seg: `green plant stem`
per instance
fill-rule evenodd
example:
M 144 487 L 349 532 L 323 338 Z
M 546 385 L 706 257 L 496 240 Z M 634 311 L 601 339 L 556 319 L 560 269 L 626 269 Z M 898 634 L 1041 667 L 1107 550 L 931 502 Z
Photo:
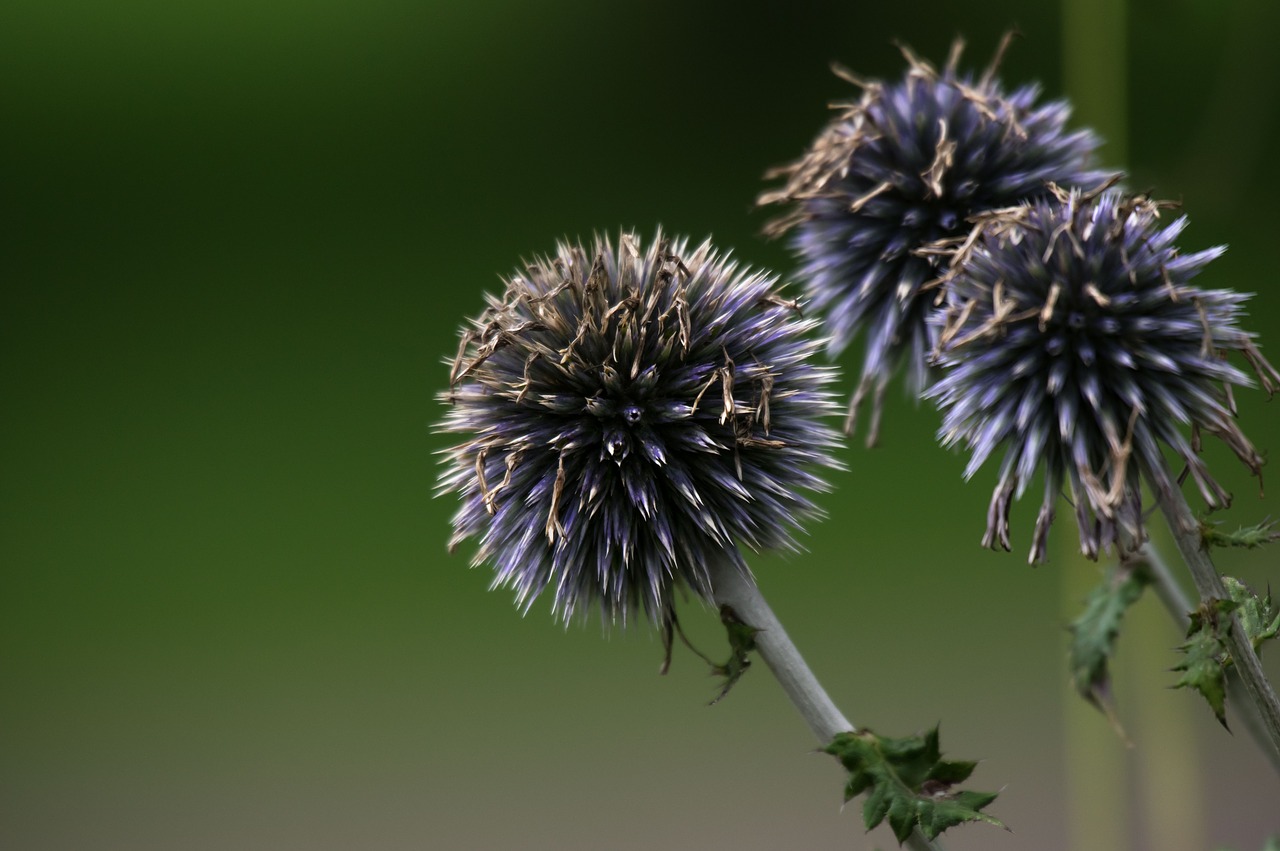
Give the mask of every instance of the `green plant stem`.
M 729 606 L 740 620 L 757 631 L 754 637 L 756 649 L 804 720 L 822 745 L 828 745 L 838 733 L 856 731 L 855 726 L 841 713 L 805 661 L 766 601 L 753 579 L 728 562 L 708 565 L 714 600 L 718 605 Z M 936 840 L 929 840 L 916 828 L 904 844 L 913 851 L 942 851 L 943 846 Z
M 1185 634 L 1190 624 L 1189 614 L 1195 606 L 1156 547 L 1149 541 L 1141 550 L 1140 555 L 1154 592 L 1161 601 L 1180 631 Z M 1268 732 L 1256 707 L 1245 688 L 1238 671 L 1233 667 L 1227 670 L 1228 706 L 1232 708 L 1244 728 L 1268 759 L 1276 773 L 1280 775 L 1280 752 L 1271 746 Z
M 1237 616 L 1233 613 L 1226 631 L 1225 640 L 1233 662 L 1233 666 L 1243 684 L 1245 695 L 1258 713 L 1265 736 L 1263 750 L 1273 762 L 1280 758 L 1280 700 L 1266 677 L 1258 657 Z M 1229 599 L 1229 595 L 1211 559 L 1201 536 L 1199 524 L 1180 490 L 1172 490 L 1158 495 L 1160 506 L 1202 601 L 1210 598 Z

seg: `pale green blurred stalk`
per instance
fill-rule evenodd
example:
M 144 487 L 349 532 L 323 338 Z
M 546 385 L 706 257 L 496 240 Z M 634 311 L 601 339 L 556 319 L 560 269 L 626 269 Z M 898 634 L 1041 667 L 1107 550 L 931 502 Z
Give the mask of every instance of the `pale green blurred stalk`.
M 1173 621 L 1151 592 L 1126 614 L 1115 678 L 1127 684 L 1125 713 L 1135 745 L 1134 754 L 1140 776 L 1134 795 L 1143 818 L 1144 846 L 1169 851 L 1201 851 L 1210 847 L 1203 804 L 1204 797 L 1195 732 L 1205 717 L 1198 695 L 1170 691 L 1173 676 L 1169 671 L 1179 661 L 1175 648 L 1183 642 L 1186 629 Z M 1166 531 L 1153 529 L 1148 531 L 1154 539 Z
M 1154 691 L 1169 665 L 1165 653 L 1178 639 L 1164 622 L 1140 606 L 1130 613 L 1121 640 L 1121 653 L 1112 680 L 1125 681 L 1123 693 L 1139 693 L 1127 716 L 1140 731 L 1138 748 L 1131 752 L 1138 778 L 1140 806 L 1131 801 L 1127 781 L 1125 744 L 1096 711 L 1077 695 L 1064 675 L 1064 737 L 1070 851 L 1129 847 L 1134 813 L 1141 813 L 1141 829 L 1151 847 L 1172 851 L 1203 848 L 1203 810 L 1197 782 L 1199 763 L 1194 749 L 1185 744 L 1194 740 L 1194 722 L 1184 702 Z M 1101 152 L 1106 167 L 1124 169 L 1128 163 L 1128 8 L 1125 0 L 1062 0 L 1064 91 L 1074 104 L 1076 124 L 1093 127 L 1105 140 Z M 1074 619 L 1087 592 L 1101 577 L 1081 556 L 1073 537 L 1063 536 L 1062 605 L 1066 620 Z M 1157 700 L 1143 699 L 1155 692 Z
M 1108 167 L 1124 167 L 1128 160 L 1127 137 L 1128 115 L 1127 33 L 1128 14 L 1126 0 L 1063 0 L 1063 68 L 1065 92 L 1073 103 L 1076 124 L 1092 126 L 1103 138 L 1102 154 Z
M 1108 166 L 1127 162 L 1127 66 L 1126 59 L 1127 5 L 1123 0 L 1062 0 L 1064 91 L 1074 104 L 1076 124 L 1092 126 L 1104 139 L 1102 151 Z M 1098 711 L 1079 697 L 1067 676 L 1063 676 L 1064 723 L 1063 734 L 1068 850 L 1081 851 L 1129 846 L 1129 822 L 1124 745 Z M 1074 619 L 1090 589 L 1101 579 L 1101 572 L 1080 553 L 1074 534 L 1060 537 L 1063 623 Z
M 1127 797 L 1126 766 L 1127 753 L 1125 745 L 1100 712 L 1079 696 L 1067 675 L 1064 657 L 1062 674 L 1063 732 L 1063 765 L 1066 794 L 1067 848 L 1071 851 L 1095 851 L 1125 848 L 1130 845 Z M 1082 602 L 1102 577 L 1102 572 L 1081 554 L 1074 533 L 1060 536 L 1059 556 L 1054 567 L 1061 577 L 1061 623 L 1068 623 L 1078 616 Z

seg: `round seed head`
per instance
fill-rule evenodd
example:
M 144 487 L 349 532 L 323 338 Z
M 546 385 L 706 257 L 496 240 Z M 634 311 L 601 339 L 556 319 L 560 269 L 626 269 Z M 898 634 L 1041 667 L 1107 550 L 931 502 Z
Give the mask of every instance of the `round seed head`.
M 860 99 L 842 105 L 802 158 L 767 175 L 784 179 L 783 186 L 760 196 L 759 204 L 782 204 L 789 209 L 766 226 L 766 234 L 791 233 L 791 248 L 801 261 L 798 273 L 812 306 L 825 317 L 830 338 L 829 352 L 834 358 L 861 335 L 865 346 L 861 378 L 850 405 L 845 431 L 852 432 L 858 406 L 868 392 L 875 396 L 867 444 L 875 442 L 883 395 L 893 374 L 905 365 L 909 390 L 917 396 L 928 382 L 927 357 L 932 347 L 926 320 L 937 294 L 931 285 L 946 266 L 946 256 L 969 230 L 969 216 L 1047 194 L 1047 184 L 1095 186 L 1102 178 L 1091 166 L 1098 139 L 1088 130 L 1068 130 L 1069 106 L 1061 101 L 1037 104 L 1037 85 L 1006 92 L 993 74 L 1009 40 L 1007 36 L 988 69 L 978 77 L 957 70 L 963 42 L 956 41 L 946 66 L 939 70 L 903 48 L 909 66 L 904 78 L 895 82 L 861 81 L 839 67 L 835 72 L 864 90 Z
M 706 242 L 691 250 L 683 239 L 668 241 L 659 233 L 646 250 L 633 235 L 623 234 L 616 245 L 597 236 L 590 247 L 562 242 L 551 257 L 539 257 L 509 278 L 505 293 L 464 328 L 444 400 L 450 405 L 440 429 L 468 437 L 445 453 L 439 489 L 460 496 L 451 546 L 473 536 L 480 543 L 473 563 L 492 563 L 495 586 L 512 587 L 523 610 L 545 589 L 553 593 L 553 612 L 567 620 L 594 602 L 608 621 L 642 610 L 653 622 L 669 622 L 674 591 L 680 586 L 709 601 L 708 564 L 724 558 L 747 571 L 740 549 L 796 549 L 795 533 L 820 511 L 806 494 L 827 489 L 816 469 L 839 466 L 831 453 L 840 441 L 825 419 L 832 413 L 832 368 L 815 364 L 814 322 L 778 294 L 775 277 L 744 269 Z
M 1252 379 L 1225 358 L 1240 352 L 1270 393 L 1280 378 L 1255 348 L 1252 335 L 1238 326 L 1247 294 L 1193 287 L 1188 282 L 1225 249 L 1218 247 L 1181 256 L 1174 244 L 1187 219 L 1161 224 L 1160 203 L 1112 190 L 1090 195 L 1075 191 L 988 215 L 975 228 L 973 243 L 956 257 L 946 313 L 938 315 L 938 359 L 945 375 L 928 391 L 945 414 L 939 437 L 945 445 L 963 443 L 972 451 L 967 477 L 997 451 L 1003 453 L 983 545 L 1009 549 L 1009 505 L 1040 469 L 1046 486 L 1029 560 L 1045 561 L 1047 536 L 1057 497 L 1064 485 L 1075 507 L 1082 550 L 1091 559 L 1114 544 L 1125 553 L 1145 540 L 1140 488 L 1143 478 L 1161 496 L 1178 487 L 1166 467 L 1165 451 L 1185 466 L 1210 508 L 1230 500 L 1197 453 L 1202 433 L 1223 440 L 1255 475 L 1262 460 L 1236 423 L 1231 387 L 1251 385 Z

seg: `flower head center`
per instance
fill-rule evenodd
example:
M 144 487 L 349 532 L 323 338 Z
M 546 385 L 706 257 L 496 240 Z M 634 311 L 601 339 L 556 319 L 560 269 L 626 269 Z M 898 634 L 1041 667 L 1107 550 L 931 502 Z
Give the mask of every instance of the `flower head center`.
M 630 455 L 635 440 L 633 430 L 644 425 L 646 409 L 643 404 L 627 398 L 615 399 L 601 394 L 586 399 L 586 410 L 596 417 L 599 424 L 601 445 L 601 459 L 608 458 L 620 464 Z

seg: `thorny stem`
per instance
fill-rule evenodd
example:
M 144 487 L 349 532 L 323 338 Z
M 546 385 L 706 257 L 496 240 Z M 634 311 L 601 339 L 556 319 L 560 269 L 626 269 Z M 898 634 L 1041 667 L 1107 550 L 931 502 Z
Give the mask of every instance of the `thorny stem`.
M 1266 677 L 1258 657 L 1237 616 L 1232 613 L 1225 638 L 1227 646 L 1248 699 L 1257 710 L 1265 735 L 1263 749 L 1274 764 L 1280 759 L 1280 700 Z M 1180 490 L 1171 489 L 1159 495 L 1159 502 L 1180 551 L 1187 565 L 1202 601 L 1210 598 L 1229 599 L 1229 594 L 1210 558 L 1200 532 L 1198 523 Z
M 729 606 L 740 620 L 757 630 L 754 639 L 757 650 L 783 689 L 821 744 L 826 745 L 839 733 L 855 731 L 855 726 L 841 713 L 805 661 L 766 601 L 753 579 L 724 559 L 708 566 L 715 603 L 720 606 Z M 914 829 L 904 844 L 913 851 L 944 851 L 939 840 L 928 840 L 918 829 Z
M 1138 556 L 1157 596 L 1165 607 L 1181 632 L 1185 633 L 1190 624 L 1189 614 L 1195 607 L 1156 547 L 1149 542 L 1142 549 Z M 1280 752 L 1272 747 L 1261 717 L 1244 686 L 1238 671 L 1233 667 L 1227 670 L 1228 704 L 1233 707 L 1237 716 L 1246 730 L 1269 760 L 1274 770 L 1280 775 Z

